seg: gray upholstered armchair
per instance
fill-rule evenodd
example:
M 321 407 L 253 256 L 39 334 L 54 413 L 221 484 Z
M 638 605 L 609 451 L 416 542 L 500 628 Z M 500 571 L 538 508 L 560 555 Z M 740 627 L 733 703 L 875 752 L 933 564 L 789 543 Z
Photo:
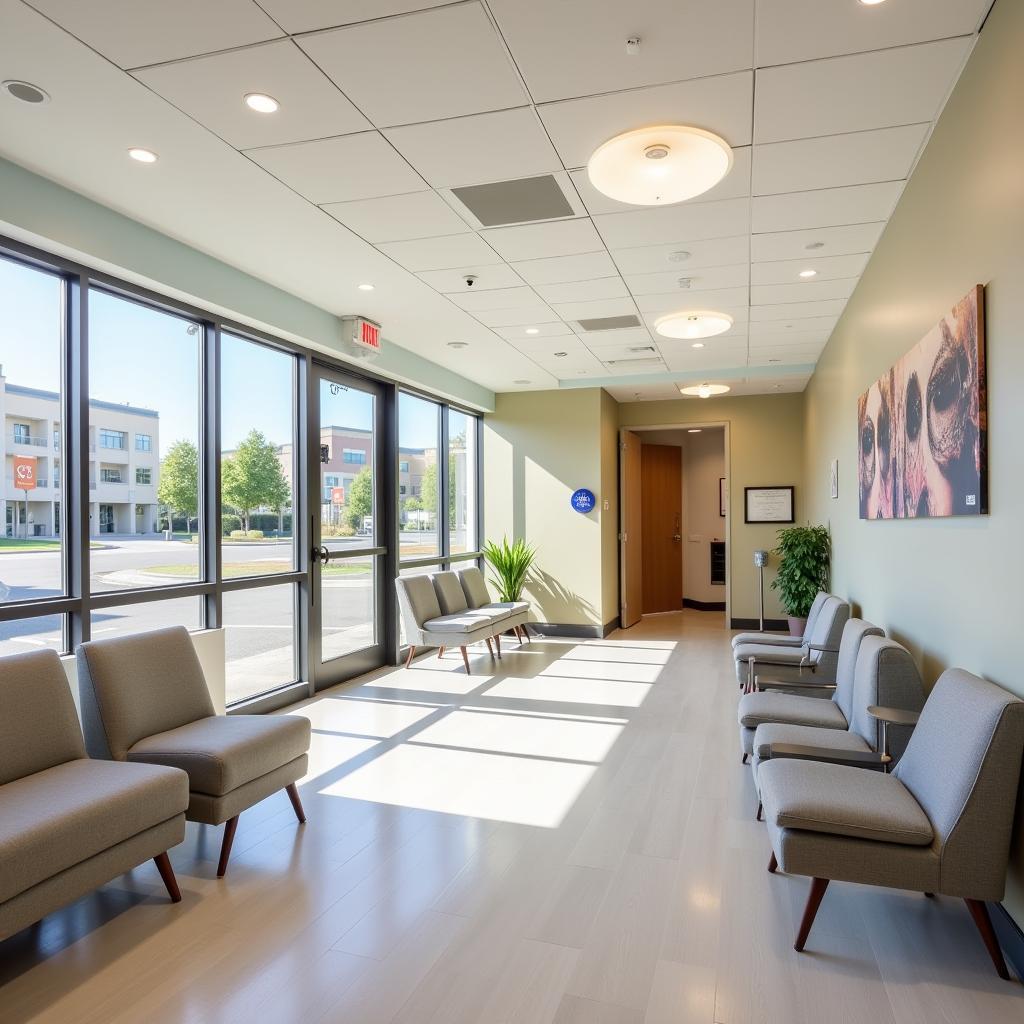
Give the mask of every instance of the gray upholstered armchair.
M 131 636 L 88 642 L 78 648 L 79 687 L 86 743 L 91 757 L 172 766 L 187 771 L 189 782 L 188 820 L 213 825 L 226 824 L 217 874 L 224 877 L 240 812 L 284 788 L 300 823 L 306 820 L 295 784 L 306 772 L 311 734 L 310 722 L 302 716 L 216 715 L 201 666 L 188 633 L 183 627 L 170 627 Z
M 771 644 L 745 643 L 733 647 L 737 679 L 741 686 L 752 689 L 756 673 L 770 674 L 775 678 L 797 679 L 810 674 L 825 682 L 835 682 L 840 638 L 850 614 L 849 603 L 830 595 L 823 601 L 812 630 L 806 634 L 800 647 L 787 647 Z
M 751 644 L 800 648 L 805 641 L 810 639 L 819 614 L 825 601 L 830 595 L 822 590 L 816 596 L 808 613 L 803 634 L 802 636 L 792 636 L 787 634 L 768 632 L 742 632 L 732 637 L 732 646 L 734 650 L 739 646 Z
M 860 648 L 865 637 L 883 635 L 882 630 L 867 621 L 855 618 L 845 622 L 839 646 L 837 669 L 832 681 L 823 681 L 817 678 L 772 680 L 758 676 L 762 690 L 745 694 L 740 699 L 737 712 L 743 762 L 753 753 L 755 730 L 768 723 L 795 725 L 830 730 L 848 730 L 853 716 L 853 696 L 856 668 Z M 822 700 L 823 696 L 830 696 L 832 700 Z
M 170 767 L 118 764 L 89 760 L 66 674 L 55 652 L 43 650 L 0 659 L 0 940 L 153 857 L 172 902 L 182 899 L 166 851 L 184 839 L 188 788 L 186 774 Z
M 814 879 L 794 948 L 802 951 L 830 879 L 964 898 L 1000 977 L 1009 977 L 985 904 L 1003 897 L 1024 740 L 1024 702 L 999 687 L 959 668 L 944 672 L 927 701 L 901 761 L 891 775 L 838 764 L 774 758 L 759 766 L 759 782 L 773 853 L 768 867 Z

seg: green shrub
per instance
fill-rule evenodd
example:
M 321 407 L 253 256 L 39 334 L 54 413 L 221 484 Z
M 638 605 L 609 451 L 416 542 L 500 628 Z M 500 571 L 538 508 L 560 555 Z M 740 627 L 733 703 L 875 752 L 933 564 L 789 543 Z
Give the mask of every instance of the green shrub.
M 780 559 L 776 577 L 771 584 L 771 588 L 779 592 L 781 602 L 788 615 L 797 618 L 806 618 L 817 592 L 829 590 L 831 549 L 831 538 L 827 526 L 792 526 L 778 531 L 779 543 L 774 552 Z
M 251 530 L 247 531 L 238 529 L 230 531 L 229 538 L 235 540 L 260 540 L 264 539 L 264 533 L 260 530 Z
M 241 530 L 242 524 L 240 516 L 233 514 L 222 514 L 222 534 L 226 536 L 231 536 L 236 532 Z
M 325 538 L 333 538 L 350 537 L 355 535 L 354 529 L 348 525 L 331 525 L 323 524 L 321 528 L 321 536 Z
M 266 534 L 271 533 L 276 534 L 280 533 L 282 526 L 281 518 L 275 513 L 254 513 L 249 516 L 249 529 L 254 530 L 261 530 Z M 292 515 L 288 513 L 283 516 L 283 529 L 286 534 L 290 534 L 292 529 Z

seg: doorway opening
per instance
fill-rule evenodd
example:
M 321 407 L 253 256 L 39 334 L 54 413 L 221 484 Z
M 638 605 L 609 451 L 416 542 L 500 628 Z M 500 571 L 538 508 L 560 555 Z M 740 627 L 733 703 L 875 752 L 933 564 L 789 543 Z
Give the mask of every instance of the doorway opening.
M 723 626 L 727 620 L 729 598 L 728 561 L 729 513 L 727 424 L 624 429 L 621 438 L 621 487 L 622 501 L 620 618 L 623 629 L 635 624 L 643 616 L 692 609 L 713 614 Z

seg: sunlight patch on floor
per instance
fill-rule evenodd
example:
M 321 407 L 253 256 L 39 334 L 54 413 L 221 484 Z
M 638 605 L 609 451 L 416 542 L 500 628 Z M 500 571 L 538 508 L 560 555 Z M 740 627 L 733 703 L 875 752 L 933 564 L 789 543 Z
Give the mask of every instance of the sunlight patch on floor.
M 300 713 L 309 719 L 314 730 L 320 730 L 381 738 L 388 738 L 413 726 L 436 711 L 435 707 L 417 706 L 405 703 L 386 702 L 336 696 L 316 700 L 302 707 Z
M 567 678 L 556 675 L 542 674 L 532 678 L 507 678 L 496 683 L 485 692 L 490 697 L 621 707 L 640 707 L 652 688 L 652 684 L 619 680 L 584 678 Z

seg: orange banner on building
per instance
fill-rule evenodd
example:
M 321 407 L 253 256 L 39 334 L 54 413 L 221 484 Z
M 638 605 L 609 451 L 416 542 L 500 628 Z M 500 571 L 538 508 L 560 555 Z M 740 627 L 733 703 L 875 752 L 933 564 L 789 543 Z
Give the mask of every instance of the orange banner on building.
M 14 473 L 14 487 L 20 489 L 29 491 L 35 488 L 37 479 L 36 472 L 37 458 L 31 457 L 15 456 L 13 469 Z

